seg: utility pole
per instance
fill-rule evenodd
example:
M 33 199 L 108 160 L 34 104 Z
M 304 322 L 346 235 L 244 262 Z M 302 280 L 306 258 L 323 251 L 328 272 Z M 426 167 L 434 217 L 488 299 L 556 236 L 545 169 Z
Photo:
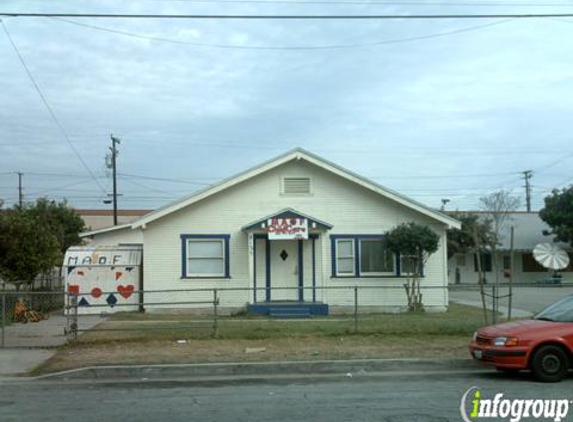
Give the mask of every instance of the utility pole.
M 23 206 L 23 192 L 22 181 L 23 173 L 21 172 L 17 172 L 18 178 L 18 192 L 19 192 L 18 196 L 19 200 L 18 201 L 20 210 Z
M 524 186 L 526 190 L 526 208 L 527 212 L 531 212 L 531 187 L 530 180 L 533 175 L 533 171 L 529 170 L 527 170 L 522 172 L 523 174 L 523 179 L 525 180 L 525 184 Z
M 440 209 L 441 211 L 445 211 L 446 204 L 447 205 L 450 201 L 450 199 L 446 198 L 442 198 L 441 201 L 442 204 Z
M 110 137 L 112 141 L 112 146 L 110 147 L 111 153 L 111 161 L 113 177 L 113 224 L 116 225 L 118 224 L 117 213 L 117 181 L 116 164 L 116 160 L 118 152 L 116 145 L 121 143 L 119 138 L 112 135 Z

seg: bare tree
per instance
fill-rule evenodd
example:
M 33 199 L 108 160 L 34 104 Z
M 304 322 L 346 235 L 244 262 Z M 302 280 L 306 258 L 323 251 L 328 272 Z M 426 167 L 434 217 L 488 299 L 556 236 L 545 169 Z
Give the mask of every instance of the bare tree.
M 490 245 L 487 245 L 492 257 L 492 270 L 495 275 L 495 283 L 499 285 L 500 262 L 500 258 L 497 252 L 497 248 L 501 244 L 502 236 L 511 220 L 511 213 L 517 210 L 520 205 L 520 199 L 512 195 L 510 191 L 504 190 L 500 190 L 480 198 L 480 206 L 492 224 L 493 237 Z M 494 298 L 493 314 L 494 322 L 497 320 L 497 305 L 499 297 L 497 293 Z M 510 258 L 510 268 L 513 269 L 513 254 L 511 251 Z M 512 291 L 511 287 L 507 296 L 511 297 Z
M 493 233 L 498 237 L 495 242 L 499 243 L 501 234 L 506 224 L 511 218 L 510 214 L 518 209 L 520 205 L 520 198 L 511 195 L 510 191 L 505 190 L 501 190 L 480 198 L 480 206 L 492 222 Z

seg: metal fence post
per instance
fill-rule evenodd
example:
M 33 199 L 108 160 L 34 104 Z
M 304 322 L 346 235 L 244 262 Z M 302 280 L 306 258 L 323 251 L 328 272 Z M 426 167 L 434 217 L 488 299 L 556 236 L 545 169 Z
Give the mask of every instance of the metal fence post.
M 2 305 L 1 326 L 1 345 L 0 343 L 1 348 L 5 348 L 5 336 L 6 316 L 6 295 L 4 292 L 2 295 Z
M 498 318 L 497 310 L 498 306 L 498 290 L 496 285 L 492 285 L 492 318 L 493 324 L 497 324 Z
M 213 321 L 213 330 L 214 336 L 217 336 L 218 332 L 218 301 L 219 301 L 218 297 L 218 293 L 217 289 L 213 289 L 213 304 L 214 308 Z
M 70 305 L 70 297 L 69 293 L 65 293 L 65 307 L 66 325 L 65 332 L 66 338 L 66 342 L 69 342 L 70 338 L 70 327 L 71 329 L 70 320 L 70 314 L 71 310 Z
M 356 334 L 358 331 L 358 286 L 354 286 L 354 330 Z
M 73 294 L 75 295 L 71 295 L 71 311 L 73 311 L 69 332 L 71 339 L 74 340 L 77 338 L 78 322 L 78 299 L 77 295 Z

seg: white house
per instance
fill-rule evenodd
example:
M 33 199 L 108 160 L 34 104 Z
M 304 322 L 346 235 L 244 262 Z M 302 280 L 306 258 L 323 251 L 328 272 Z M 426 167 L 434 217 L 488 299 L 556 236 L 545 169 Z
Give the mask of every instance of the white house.
M 494 260 L 491 254 L 482 254 L 482 269 L 487 282 L 508 282 L 510 277 L 511 265 L 510 255 L 511 249 L 510 235 L 511 227 L 514 227 L 513 264 L 513 281 L 517 283 L 530 283 L 543 281 L 551 277 L 553 272 L 546 269 L 535 261 L 532 252 L 536 244 L 553 242 L 554 237 L 543 235 L 544 231 L 550 232 L 550 228 L 539 216 L 538 212 L 511 212 L 500 230 L 500 244 L 496 255 L 499 262 L 496 275 Z M 477 257 L 473 254 L 461 254 L 452 257 L 449 261 L 449 283 L 478 284 Z M 564 282 L 573 281 L 573 258 L 568 268 L 559 272 Z M 487 214 L 482 212 L 473 212 L 481 219 L 487 218 Z M 560 245 L 566 249 L 567 245 Z
M 353 286 L 373 286 L 371 290 L 360 290 L 360 304 L 375 309 L 403 309 L 407 303 L 403 287 L 404 277 L 399 258 L 384 250 L 382 240 L 384 233 L 401 223 L 414 221 L 431 227 L 440 237 L 440 249 L 431 256 L 424 269 L 422 285 L 438 287 L 424 293 L 424 304 L 427 310 L 445 310 L 448 304 L 447 283 L 447 252 L 446 229 L 461 225 L 458 221 L 302 149 L 295 149 L 139 218 L 128 224 L 88 232 L 83 235 L 92 239 L 91 245 L 130 245 L 139 244 L 143 246 L 143 285 L 145 290 L 172 290 L 162 295 L 157 294 L 153 301 L 176 301 L 178 291 L 189 289 L 220 289 L 221 307 L 232 309 L 249 308 L 253 312 L 268 313 L 275 304 L 305 304 L 311 314 L 342 310 L 354 303 Z M 209 300 L 213 292 L 193 292 L 195 298 Z M 379 286 L 394 286 L 391 290 L 374 289 Z

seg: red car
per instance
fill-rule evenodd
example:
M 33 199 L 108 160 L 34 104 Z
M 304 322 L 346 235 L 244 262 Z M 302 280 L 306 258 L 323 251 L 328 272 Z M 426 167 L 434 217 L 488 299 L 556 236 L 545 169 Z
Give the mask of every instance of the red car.
M 557 382 L 564 378 L 573 366 L 573 296 L 568 296 L 550 306 L 532 319 L 505 323 L 479 329 L 474 335 L 469 347 L 471 355 L 476 360 L 495 367 L 501 371 L 514 372 L 529 369 L 537 380 L 545 382 Z

